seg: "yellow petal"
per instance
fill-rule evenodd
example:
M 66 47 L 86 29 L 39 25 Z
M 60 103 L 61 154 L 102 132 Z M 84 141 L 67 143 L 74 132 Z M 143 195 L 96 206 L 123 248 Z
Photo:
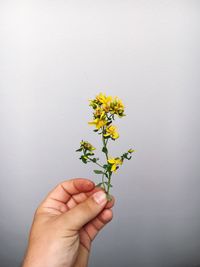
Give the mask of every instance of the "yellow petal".
M 114 140 L 115 139 L 119 138 L 119 135 L 116 131 L 113 135 Z
M 115 164 L 115 159 L 114 158 L 110 158 L 108 161 L 108 163 L 113 164 Z
M 97 124 L 93 121 L 87 123 L 90 125 L 95 125 Z
M 120 159 L 116 159 L 116 164 L 118 165 L 122 165 L 122 160 Z
M 115 163 L 114 165 L 112 165 L 111 171 L 114 172 L 112 171 L 116 172 L 116 167 L 117 167 Z

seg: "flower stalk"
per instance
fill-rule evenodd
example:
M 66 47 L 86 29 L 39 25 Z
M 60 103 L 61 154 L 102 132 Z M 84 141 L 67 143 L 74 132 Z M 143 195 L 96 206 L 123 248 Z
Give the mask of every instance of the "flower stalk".
M 94 173 L 102 176 L 101 182 L 96 186 L 100 186 L 106 192 L 108 200 L 111 200 L 110 190 L 112 186 L 111 181 L 112 174 L 116 172 L 125 160 L 130 160 L 132 156 L 132 153 L 136 150 L 130 149 L 118 157 L 110 157 L 108 149 L 108 141 L 114 141 L 119 138 L 119 134 L 117 130 L 117 127 L 112 124 L 115 119 L 115 115 L 121 118 L 125 116 L 124 111 L 124 106 L 121 100 L 117 97 L 106 96 L 106 95 L 101 93 L 95 97 L 95 99 L 90 100 L 90 105 L 93 110 L 93 120 L 88 123 L 90 125 L 95 126 L 94 132 L 98 133 L 101 137 L 103 146 L 102 151 L 105 155 L 105 163 L 103 164 L 99 162 L 99 158 L 95 157 L 94 149 L 95 151 L 96 149 L 93 145 L 86 141 L 81 141 L 79 149 L 75 150 L 78 152 L 81 152 L 80 160 L 86 164 L 89 162 L 96 164 L 100 169 L 94 171 Z

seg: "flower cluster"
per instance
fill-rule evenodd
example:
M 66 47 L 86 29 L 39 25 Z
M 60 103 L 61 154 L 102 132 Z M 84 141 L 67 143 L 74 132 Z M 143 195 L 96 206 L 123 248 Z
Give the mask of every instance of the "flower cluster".
M 85 163 L 86 163 L 90 161 L 90 160 L 93 161 L 93 159 L 91 159 L 91 156 L 95 155 L 94 154 L 93 152 L 96 148 L 92 146 L 89 142 L 85 141 L 82 140 L 80 143 L 80 148 L 75 151 L 80 152 L 82 152 L 82 154 L 80 158 L 84 164 Z
M 99 93 L 101 94 L 97 95 L 95 99 L 91 100 L 90 101 L 90 105 L 93 109 L 94 110 L 93 115 L 93 121 L 89 122 L 90 125 L 94 125 L 96 128 L 95 132 L 103 129 L 103 131 L 104 137 L 108 138 L 112 138 L 114 140 L 118 138 L 119 136 L 117 129 L 114 125 L 110 125 L 115 118 L 115 114 L 116 115 L 121 118 L 121 117 L 125 116 L 124 111 L 124 106 L 121 100 L 117 97 L 106 96 L 105 94 Z
M 99 158 L 94 157 L 94 152 L 95 148 L 88 142 L 82 140 L 80 144 L 80 148 L 75 151 L 82 152 L 81 159 L 83 163 L 93 162 L 101 168 L 93 171 L 97 174 L 102 174 L 102 182 L 97 185 L 101 186 L 105 190 L 109 200 L 110 198 L 109 191 L 112 186 L 111 181 L 111 177 L 114 172 L 122 165 L 125 159 L 130 160 L 134 151 L 133 149 L 130 149 L 119 157 L 113 157 L 109 156 L 108 147 L 108 140 L 115 140 L 119 138 L 119 134 L 115 125 L 113 125 L 113 121 L 115 120 L 115 116 L 121 118 L 125 116 L 124 111 L 125 108 L 121 100 L 117 97 L 107 96 L 101 93 L 94 98 L 96 99 L 89 100 L 90 104 L 89 105 L 93 110 L 93 120 L 89 122 L 89 125 L 95 126 L 94 132 L 96 132 L 102 136 L 102 140 L 103 146 L 102 151 L 105 155 L 106 163 L 102 165 L 99 161 Z

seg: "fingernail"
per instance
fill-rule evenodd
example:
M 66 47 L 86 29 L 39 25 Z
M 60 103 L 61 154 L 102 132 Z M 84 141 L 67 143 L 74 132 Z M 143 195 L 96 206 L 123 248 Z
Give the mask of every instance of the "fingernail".
M 97 204 L 102 205 L 106 203 L 107 202 L 106 195 L 103 191 L 100 191 L 96 192 L 93 196 L 93 198 Z

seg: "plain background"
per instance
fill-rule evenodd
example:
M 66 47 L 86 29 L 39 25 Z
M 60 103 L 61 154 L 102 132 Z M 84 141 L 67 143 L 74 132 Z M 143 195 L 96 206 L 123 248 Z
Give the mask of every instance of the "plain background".
M 199 104 L 200 94 L 199 90 L 200 2 L 191 0 L 185 1 L 172 0 L 160 1 L 147 0 L 137 1 L 114 1 L 94 0 L 76 1 L 30 0 L 18 1 L 0 0 L 0 203 L 0 266 L 7 267 L 20 266 L 25 248 L 34 210 L 51 188 L 63 180 L 74 177 L 88 177 L 98 182 L 98 177 L 93 174 L 93 167 L 81 164 L 75 151 L 82 137 L 100 148 L 100 142 L 87 123 L 91 118 L 91 111 L 88 105 L 88 100 L 100 92 L 118 96 L 125 102 L 127 117 L 117 121 L 121 138 L 110 148 L 115 156 L 132 146 L 137 150 L 131 162 L 127 162 L 113 179 L 114 188 L 112 192 L 117 200 L 114 212 L 114 220 L 95 240 L 90 261 L 90 267 L 112 266 L 119 267 L 195 267 L 200 266 L 200 191 L 199 140 L 200 130 L 199 119 L 200 111 Z

